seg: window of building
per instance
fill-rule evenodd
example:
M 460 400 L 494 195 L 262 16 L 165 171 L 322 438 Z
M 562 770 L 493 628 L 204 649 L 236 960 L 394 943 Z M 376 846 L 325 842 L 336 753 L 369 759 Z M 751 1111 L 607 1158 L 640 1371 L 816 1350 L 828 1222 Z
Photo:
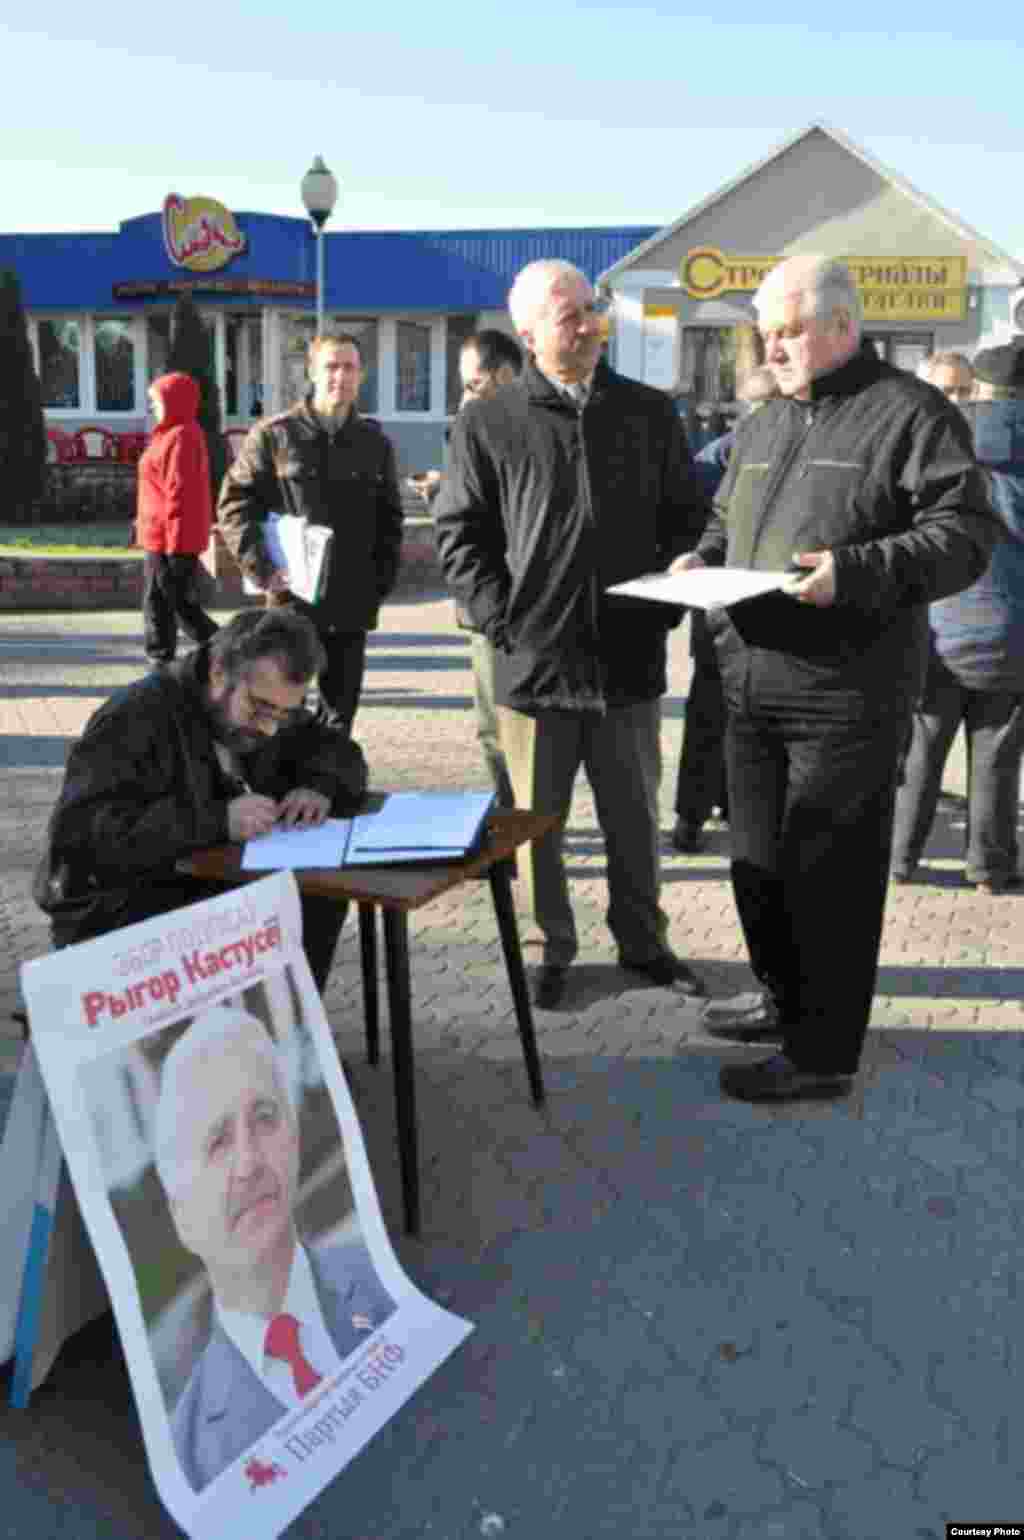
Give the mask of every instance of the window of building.
M 462 391 L 461 379 L 459 371 L 459 361 L 463 345 L 467 337 L 477 329 L 477 320 L 475 316 L 455 316 L 447 317 L 446 356 L 446 399 L 445 410 L 450 415 L 454 415 L 458 410 L 461 401 Z
M 396 329 L 396 410 L 400 412 L 429 412 L 430 403 L 431 326 L 416 322 L 399 320 Z
M 915 374 L 920 363 L 934 351 L 934 339 L 932 334 L 912 333 L 865 333 L 867 339 L 873 344 L 879 357 L 896 367 Z
M 94 358 L 96 381 L 96 408 L 100 411 L 133 411 L 135 407 L 135 334 L 133 322 L 128 318 L 98 317 L 94 329 Z
M 68 316 L 38 319 L 38 340 L 39 374 L 43 406 L 53 409 L 81 409 L 80 365 L 81 329 L 78 318 Z
M 169 312 L 147 315 L 146 320 L 146 367 L 147 383 L 168 372 L 167 368 L 171 341 L 171 317 Z

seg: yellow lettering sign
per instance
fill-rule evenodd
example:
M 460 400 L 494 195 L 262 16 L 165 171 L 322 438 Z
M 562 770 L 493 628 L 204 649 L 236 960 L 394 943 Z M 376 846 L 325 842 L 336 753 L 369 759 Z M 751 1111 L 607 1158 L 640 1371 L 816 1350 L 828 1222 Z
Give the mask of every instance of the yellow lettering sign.
M 895 320 L 914 319 L 958 320 L 966 316 L 967 258 L 873 257 L 852 256 L 844 259 L 860 292 L 867 317 Z M 727 292 L 754 292 L 782 258 L 725 254 L 715 248 L 701 247 L 688 251 L 680 263 L 680 284 L 693 299 L 707 300 Z

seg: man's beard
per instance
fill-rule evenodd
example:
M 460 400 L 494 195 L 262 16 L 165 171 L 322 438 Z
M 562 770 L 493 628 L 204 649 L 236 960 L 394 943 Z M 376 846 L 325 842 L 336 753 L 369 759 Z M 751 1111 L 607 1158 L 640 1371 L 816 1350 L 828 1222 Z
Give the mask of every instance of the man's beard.
M 227 706 L 223 701 L 209 703 L 208 711 L 213 737 L 231 752 L 240 755 L 252 754 L 261 746 L 264 735 L 254 730 L 247 730 L 232 723 L 228 715 Z

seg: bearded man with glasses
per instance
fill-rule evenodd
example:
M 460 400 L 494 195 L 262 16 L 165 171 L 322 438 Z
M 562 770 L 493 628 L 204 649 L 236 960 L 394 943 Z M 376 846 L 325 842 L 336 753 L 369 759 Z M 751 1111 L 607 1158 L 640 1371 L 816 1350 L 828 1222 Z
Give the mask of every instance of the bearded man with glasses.
M 329 815 L 353 812 L 367 788 L 367 768 L 362 752 L 343 729 L 328 726 L 303 704 L 323 659 L 313 623 L 292 611 L 274 610 L 240 614 L 182 661 L 155 671 L 113 695 L 90 719 L 68 758 L 64 784 L 49 824 L 46 851 L 34 877 L 34 898 L 50 918 L 55 948 L 83 941 L 223 892 L 223 885 L 184 877 L 175 863 L 200 847 L 254 838 L 274 827 L 316 827 Z M 332 900 L 302 895 L 303 945 L 319 990 L 326 984 L 346 909 Z

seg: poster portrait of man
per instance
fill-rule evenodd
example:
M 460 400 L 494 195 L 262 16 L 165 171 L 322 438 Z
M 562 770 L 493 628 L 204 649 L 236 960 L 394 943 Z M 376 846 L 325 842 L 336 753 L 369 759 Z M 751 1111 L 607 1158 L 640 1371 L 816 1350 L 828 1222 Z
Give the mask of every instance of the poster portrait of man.
M 298 1408 L 396 1309 L 378 1276 L 355 1215 L 340 1129 L 316 1068 L 293 981 L 286 971 L 283 980 L 266 981 L 236 1000 L 221 1003 L 133 1048 L 143 1059 L 129 1068 L 88 1066 L 97 1123 L 111 1139 L 111 1087 L 130 1083 L 136 1106 L 144 1105 L 151 1161 L 138 1177 L 156 1202 L 143 1206 L 131 1192 L 110 1194 L 132 1258 L 146 1259 L 135 1271 L 177 1454 L 189 1483 L 198 1492 L 289 1411 Z
M 85 1261 L 98 1269 L 115 1313 L 152 1474 L 163 1503 L 192 1540 L 273 1540 L 357 1455 L 474 1328 L 420 1291 L 403 1269 L 389 1238 L 354 1105 L 305 952 L 298 889 L 291 872 L 279 872 L 174 912 L 32 960 L 22 968 L 41 1114 L 52 1132 L 53 1171 L 27 1173 L 32 1194 L 45 1185 L 51 1211 L 61 1164 L 66 1162 L 81 1220 L 78 1253 L 40 1253 L 28 1309 L 34 1319 L 46 1290 L 63 1295 L 79 1286 Z

